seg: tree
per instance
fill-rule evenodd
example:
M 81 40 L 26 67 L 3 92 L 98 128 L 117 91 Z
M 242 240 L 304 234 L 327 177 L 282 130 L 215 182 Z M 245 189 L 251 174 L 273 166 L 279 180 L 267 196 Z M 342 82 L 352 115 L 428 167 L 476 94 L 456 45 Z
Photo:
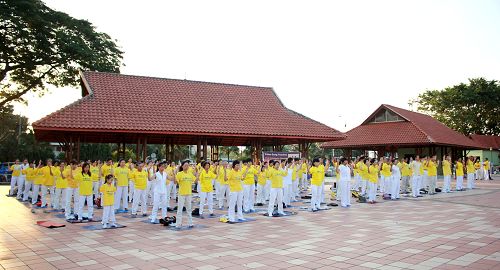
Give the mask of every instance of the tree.
M 0 108 L 13 101 L 24 101 L 23 95 L 31 91 L 43 95 L 46 91 L 46 85 L 50 84 L 58 87 L 71 85 L 76 86 L 79 82 L 79 70 L 92 70 L 114 72 L 119 72 L 123 53 L 107 34 L 96 31 L 94 26 L 89 21 L 76 19 L 64 13 L 52 10 L 39 0 L 0 0 Z
M 422 112 L 427 113 L 439 121 L 451 128 L 466 135 L 473 134 L 500 135 L 500 86 L 499 82 L 495 80 L 489 81 L 483 78 L 477 78 L 473 79 L 469 79 L 469 84 L 463 83 L 446 88 L 442 90 L 429 90 L 419 95 L 417 99 L 409 101 L 411 105 L 415 103 L 418 105 L 417 109 Z

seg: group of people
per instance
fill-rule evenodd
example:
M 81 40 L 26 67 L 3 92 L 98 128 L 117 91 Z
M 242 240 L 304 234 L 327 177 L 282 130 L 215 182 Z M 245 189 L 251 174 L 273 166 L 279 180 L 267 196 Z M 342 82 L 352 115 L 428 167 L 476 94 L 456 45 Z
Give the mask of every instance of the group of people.
M 152 223 L 158 222 L 158 213 L 161 209 L 161 218 L 165 218 L 173 200 L 177 201 L 176 227 L 181 227 L 183 219 L 183 210 L 186 210 L 188 226 L 193 226 L 192 211 L 193 187 L 199 195 L 199 215 L 203 219 L 206 206 L 210 216 L 214 216 L 214 199 L 221 211 L 227 207 L 229 221 L 245 220 L 244 213 L 255 212 L 255 206 L 263 206 L 267 203 L 267 215 L 285 215 L 284 209 L 301 198 L 301 191 L 311 190 L 310 208 L 314 212 L 321 209 L 321 204 L 325 203 L 325 172 L 332 166 L 336 173 L 336 184 L 337 198 L 343 207 L 349 207 L 351 203 L 351 190 L 359 191 L 370 203 L 375 203 L 377 192 L 388 198 L 395 200 L 399 199 L 400 193 L 408 193 L 410 189 L 413 197 L 422 196 L 420 191 L 425 190 L 430 194 L 435 194 L 438 166 L 442 167 L 444 178 L 443 192 L 451 192 L 452 168 L 456 176 L 456 190 L 463 190 L 463 177 L 467 175 L 467 188 L 472 189 L 475 185 L 474 181 L 481 176 L 488 180 L 490 164 L 488 160 L 481 164 L 477 158 L 469 157 L 465 160 L 459 158 L 453 165 L 449 154 L 440 161 L 435 156 L 410 159 L 394 159 L 383 157 L 376 159 L 362 156 L 352 160 L 346 158 L 327 160 L 316 158 L 309 162 L 303 159 L 272 160 L 254 164 L 251 159 L 229 163 L 225 161 L 203 161 L 197 164 L 192 164 L 187 160 L 179 163 L 164 161 L 136 162 L 121 160 L 115 164 L 111 158 L 105 162 L 98 161 L 76 162 L 53 162 L 49 158 L 45 164 L 18 160 L 11 167 L 12 175 L 10 195 L 17 189 L 17 199 L 36 204 L 40 199 L 40 207 L 46 208 L 49 194 L 51 207 L 57 210 L 63 210 L 67 219 L 83 220 L 83 208 L 87 205 L 88 219 L 92 219 L 94 205 L 103 205 L 103 227 L 115 226 L 115 212 L 128 212 L 129 203 L 132 203 L 131 214 L 136 217 L 139 211 L 144 216 L 148 216 L 148 206 L 153 206 L 149 218 Z M 354 181 L 351 187 L 352 176 Z

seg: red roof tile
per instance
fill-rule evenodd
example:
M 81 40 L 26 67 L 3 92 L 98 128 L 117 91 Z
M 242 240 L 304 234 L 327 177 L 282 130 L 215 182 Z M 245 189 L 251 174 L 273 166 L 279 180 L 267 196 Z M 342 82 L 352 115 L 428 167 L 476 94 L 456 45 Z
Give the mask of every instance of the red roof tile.
M 274 137 L 290 137 L 321 141 L 336 140 L 345 136 L 336 130 L 286 108 L 277 96 L 272 88 L 206 82 L 148 77 L 96 72 L 86 72 L 82 74 L 83 92 L 89 94 L 76 102 L 33 123 L 35 133 L 47 131 L 93 131 L 150 133 L 163 134 L 200 134 L 218 136 L 230 135 L 235 136 Z
M 473 134 L 472 133 L 471 138 L 472 140 L 481 145 L 486 149 L 492 148 L 493 149 L 499 149 L 500 151 L 500 136 L 483 135 Z
M 423 145 L 435 145 L 458 146 L 466 148 L 482 148 L 477 144 L 466 136 L 451 129 L 428 115 L 410 111 L 389 105 L 383 104 L 359 126 L 345 133 L 347 136 L 346 140 L 327 142 L 323 144 L 323 148 L 360 148 L 373 146 L 402 145 L 412 146 Z M 369 122 L 375 114 L 383 109 L 386 109 L 395 113 L 404 119 L 405 121 L 373 123 Z

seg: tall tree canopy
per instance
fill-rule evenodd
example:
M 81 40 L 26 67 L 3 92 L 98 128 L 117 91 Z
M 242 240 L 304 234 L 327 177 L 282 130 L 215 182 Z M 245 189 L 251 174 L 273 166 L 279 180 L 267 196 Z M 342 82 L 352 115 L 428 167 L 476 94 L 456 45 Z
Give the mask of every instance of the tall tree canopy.
M 446 88 L 442 90 L 429 90 L 419 95 L 417 99 L 411 101 L 410 103 L 417 103 L 417 110 L 427 113 L 446 125 L 451 128 L 466 135 L 471 134 L 500 135 L 500 83 L 495 80 L 489 81 L 483 78 L 469 79 L 469 83 L 463 83 Z
M 4 107 L 8 103 L 12 101 L 23 101 L 23 95 L 31 91 L 42 95 L 46 90 L 46 85 L 62 86 L 77 85 L 79 69 L 100 71 L 117 72 L 122 64 L 122 52 L 111 37 L 104 33 L 97 32 L 92 24 L 85 20 L 76 19 L 64 13 L 52 10 L 39 0 L 0 0 L 0 107 Z

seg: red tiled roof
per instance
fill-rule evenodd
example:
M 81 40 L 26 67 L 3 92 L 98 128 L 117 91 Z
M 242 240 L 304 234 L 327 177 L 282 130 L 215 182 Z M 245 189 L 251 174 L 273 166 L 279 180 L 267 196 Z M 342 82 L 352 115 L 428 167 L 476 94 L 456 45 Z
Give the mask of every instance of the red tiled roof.
M 481 145 L 486 149 L 492 148 L 493 149 L 500 149 L 500 136 L 484 135 L 473 134 L 470 136 L 472 140 Z
M 277 96 L 272 88 L 206 82 L 148 77 L 96 72 L 83 72 L 82 77 L 83 93 L 91 93 L 76 102 L 33 123 L 35 134 L 52 131 L 77 131 L 82 132 L 93 131 L 166 134 L 180 134 L 216 136 L 285 137 L 322 141 L 337 140 L 345 136 L 336 130 L 286 108 Z
M 345 133 L 347 136 L 346 140 L 327 142 L 322 145 L 325 148 L 359 148 L 375 146 L 382 146 L 399 145 L 403 146 L 434 145 L 457 146 L 467 148 L 482 148 L 477 144 L 466 136 L 451 129 L 428 115 L 410 111 L 389 105 L 383 104 L 359 126 Z M 395 113 L 404 119 L 404 121 L 375 123 L 369 123 L 373 116 L 382 109 L 387 109 Z

